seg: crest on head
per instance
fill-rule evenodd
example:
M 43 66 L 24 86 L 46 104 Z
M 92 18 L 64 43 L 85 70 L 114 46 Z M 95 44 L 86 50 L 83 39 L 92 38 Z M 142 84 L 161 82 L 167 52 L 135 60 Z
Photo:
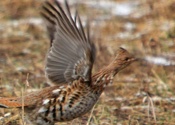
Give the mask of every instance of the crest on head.
M 124 68 L 130 64 L 137 59 L 135 58 L 133 58 L 135 57 L 131 54 L 125 49 L 121 47 L 116 51 L 116 55 L 114 61 L 112 63 L 114 69 L 119 70 L 120 70 Z

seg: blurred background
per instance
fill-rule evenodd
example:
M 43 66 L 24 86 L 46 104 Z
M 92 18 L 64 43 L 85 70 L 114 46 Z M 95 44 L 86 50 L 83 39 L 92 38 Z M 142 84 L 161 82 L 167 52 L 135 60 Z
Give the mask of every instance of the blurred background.
M 77 8 L 83 24 L 86 24 L 86 20 L 89 19 L 91 27 L 91 36 L 97 48 L 97 53 L 93 73 L 98 71 L 110 62 L 115 57 L 115 52 L 119 47 L 123 47 L 136 56 L 139 60 L 119 73 L 115 78 L 113 85 L 110 85 L 101 96 L 93 111 L 85 116 L 89 121 L 79 118 L 67 123 L 62 123 L 59 125 L 78 125 L 82 124 L 97 125 L 143 125 L 147 124 L 151 125 L 155 124 L 168 125 L 174 125 L 175 121 L 175 0 L 88 0 L 68 0 L 73 14 Z M 50 44 L 49 41 L 44 23 L 40 15 L 41 6 L 44 0 L 1 0 L 0 3 L 0 96 L 6 97 L 15 96 L 20 96 L 22 91 L 27 92 L 36 91 L 44 87 L 48 86 L 44 71 L 45 58 Z M 3 125 L 22 125 L 21 116 L 17 109 L 0 109 L 0 120 Z M 60 0 L 61 4 L 65 1 Z

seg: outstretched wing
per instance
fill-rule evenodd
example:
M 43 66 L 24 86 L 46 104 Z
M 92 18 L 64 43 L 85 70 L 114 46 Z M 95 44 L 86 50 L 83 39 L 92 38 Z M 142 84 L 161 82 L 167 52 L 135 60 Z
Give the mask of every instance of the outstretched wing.
M 46 69 L 45 67 L 47 77 L 54 83 L 62 83 L 67 82 L 71 83 L 72 81 L 80 78 L 86 82 L 90 81 L 91 79 L 91 71 L 95 56 L 95 49 L 94 44 L 90 42 L 89 35 L 89 30 L 87 30 L 87 34 L 85 34 L 81 21 L 77 13 L 76 15 L 74 21 L 70 12 L 69 6 L 65 0 L 65 5 L 66 12 L 62 9 L 61 5 L 55 0 L 54 1 L 53 3 L 47 2 L 43 5 L 43 9 L 42 14 L 43 16 L 46 20 L 48 25 L 47 25 L 50 32 L 49 35 L 51 40 L 51 44 L 52 44 L 46 60 Z

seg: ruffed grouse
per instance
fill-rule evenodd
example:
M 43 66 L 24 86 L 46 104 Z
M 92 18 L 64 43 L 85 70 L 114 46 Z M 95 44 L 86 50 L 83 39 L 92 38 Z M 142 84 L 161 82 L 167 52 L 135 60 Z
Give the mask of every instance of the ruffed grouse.
M 42 15 L 45 19 L 47 24 L 47 29 L 48 29 L 51 42 L 51 47 L 48 53 L 46 60 L 46 68 L 45 66 L 46 75 L 50 81 L 55 84 L 55 86 L 49 87 L 37 92 L 30 93 L 24 96 L 24 103 L 22 104 L 22 97 L 0 98 L 0 107 L 3 108 L 22 107 L 22 105 L 25 107 L 31 107 L 33 108 L 28 118 L 30 119 L 33 124 L 42 125 L 52 125 L 56 122 L 68 121 L 81 116 L 90 111 L 107 85 L 112 82 L 115 75 L 121 70 L 126 67 L 136 59 L 123 48 L 119 48 L 113 61 L 106 67 L 95 74 L 91 75 L 93 65 L 95 57 L 95 49 L 94 45 L 90 40 L 89 31 L 87 25 L 87 34 L 84 30 L 80 19 L 77 13 L 76 14 L 74 19 L 73 19 L 68 6 L 67 2 L 65 2 L 65 7 L 66 13 L 62 8 L 60 4 L 56 0 L 53 2 L 45 2 L 42 9 Z

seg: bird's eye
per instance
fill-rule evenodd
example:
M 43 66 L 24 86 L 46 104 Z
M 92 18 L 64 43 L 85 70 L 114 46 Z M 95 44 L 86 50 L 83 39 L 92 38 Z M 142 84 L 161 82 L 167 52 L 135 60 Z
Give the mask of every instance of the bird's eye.
M 129 57 L 127 57 L 126 56 L 125 61 L 128 61 L 129 59 Z

